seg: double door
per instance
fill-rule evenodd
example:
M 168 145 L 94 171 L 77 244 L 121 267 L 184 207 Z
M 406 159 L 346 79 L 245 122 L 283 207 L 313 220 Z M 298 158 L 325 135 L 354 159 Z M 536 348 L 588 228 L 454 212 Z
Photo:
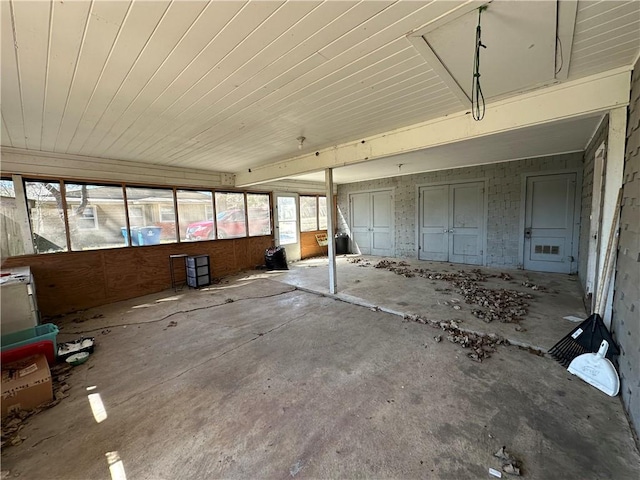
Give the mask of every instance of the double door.
M 392 190 L 379 191 L 350 194 L 350 208 L 352 243 L 352 252 L 370 255 L 385 256 L 393 256 L 393 210 L 392 205 L 393 197 Z
M 484 198 L 484 182 L 470 182 L 464 183 L 421 187 L 419 191 L 419 258 L 424 260 L 443 261 L 458 263 L 482 265 L 484 257 L 483 253 L 485 215 Z

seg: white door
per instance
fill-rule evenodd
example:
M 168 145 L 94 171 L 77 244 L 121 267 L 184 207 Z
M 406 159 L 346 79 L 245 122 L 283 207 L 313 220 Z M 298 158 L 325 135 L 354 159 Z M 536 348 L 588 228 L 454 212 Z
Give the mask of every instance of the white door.
M 469 264 L 483 265 L 484 220 L 484 182 L 470 182 L 458 184 L 421 187 L 419 193 L 419 258 L 424 260 L 441 261 Z
M 350 208 L 352 244 L 352 251 L 368 255 L 389 256 L 393 255 L 393 225 L 392 190 L 387 191 L 365 192 L 350 195 Z
M 449 262 L 479 265 L 483 264 L 483 255 L 484 197 L 483 182 L 475 182 L 474 183 L 456 184 L 450 186 L 449 199 L 450 218 L 449 227 Z
M 360 193 L 350 195 L 351 205 L 351 218 L 352 252 L 358 252 L 367 255 L 371 254 L 370 212 L 371 208 L 370 201 L 370 193 Z
M 563 273 L 572 273 L 572 264 L 575 260 L 572 256 L 574 229 L 574 219 L 576 180 L 576 173 L 533 176 L 527 178 L 526 195 L 524 245 L 524 268 L 528 270 Z
M 274 216 L 275 238 L 277 246 L 283 246 L 285 249 L 288 262 L 300 260 L 301 256 L 299 228 L 298 195 L 287 193 L 275 193 L 275 205 L 276 213 Z
M 384 192 L 371 192 L 371 254 L 379 256 L 388 256 L 392 255 L 392 195 L 389 190 Z
M 419 210 L 420 220 L 419 255 L 419 259 L 438 261 L 447 261 L 449 248 L 448 234 L 449 224 L 449 210 L 448 206 L 449 200 L 449 185 L 442 186 L 422 187 L 419 194 L 420 201 Z

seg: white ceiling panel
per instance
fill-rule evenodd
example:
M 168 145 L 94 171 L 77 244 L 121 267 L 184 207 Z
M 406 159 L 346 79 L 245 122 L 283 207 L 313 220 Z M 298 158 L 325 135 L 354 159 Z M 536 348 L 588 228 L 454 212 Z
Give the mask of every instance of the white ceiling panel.
M 487 100 L 516 91 L 522 91 L 554 79 L 556 32 L 556 2 L 528 2 L 496 0 L 488 5 L 481 17 L 481 39 L 486 48 L 480 50 L 480 67 L 482 89 Z M 478 12 L 474 10 L 423 35 L 440 60 L 467 95 L 471 99 L 473 64 L 474 60 L 476 28 L 478 24 Z
M 13 30 L 13 18 L 12 5 L 8 2 L 0 2 L 1 16 L 1 61 L 0 78 L 1 106 L 2 116 L 7 132 L 2 138 L 2 144 L 22 148 L 26 148 L 23 111 L 22 110 L 22 96 Z
M 25 1 L 9 0 L 1 1 L 1 81 L 2 145 L 33 150 L 101 157 L 234 173 L 301 154 L 296 137 L 305 135 L 304 153 L 469 109 L 428 62 L 406 38 L 438 22 L 441 32 L 461 8 L 470 11 L 483 2 L 449 1 L 275 1 L 131 0 Z M 640 51 L 640 1 L 579 1 L 570 63 L 569 80 L 624 66 L 630 66 Z M 555 1 L 521 2 L 491 28 L 491 10 L 498 17 L 498 4 L 511 5 L 495 0 L 487 13 L 483 38 L 513 56 L 518 53 L 515 42 L 504 41 L 506 33 L 528 31 L 541 51 L 550 51 L 548 25 L 555 25 Z M 533 83 L 548 76 L 556 52 L 522 57 L 528 72 L 512 64 L 484 63 L 483 79 L 508 77 L 499 67 L 517 71 Z M 446 50 L 458 67 L 465 71 L 470 48 L 466 43 Z M 474 38 L 474 20 L 458 36 Z
M 636 0 L 625 1 L 605 0 L 603 1 L 580 1 L 578 5 L 570 67 L 569 79 L 574 79 L 623 65 L 630 65 L 637 58 L 640 47 L 640 3 Z

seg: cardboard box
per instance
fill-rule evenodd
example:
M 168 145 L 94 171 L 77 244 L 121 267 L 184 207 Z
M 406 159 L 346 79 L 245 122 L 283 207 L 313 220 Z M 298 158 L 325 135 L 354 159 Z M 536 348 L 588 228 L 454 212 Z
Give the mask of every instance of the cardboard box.
M 52 378 L 45 355 L 34 355 L 12 363 L 2 365 L 1 384 L 1 414 L 3 418 L 15 410 L 30 410 L 53 400 Z

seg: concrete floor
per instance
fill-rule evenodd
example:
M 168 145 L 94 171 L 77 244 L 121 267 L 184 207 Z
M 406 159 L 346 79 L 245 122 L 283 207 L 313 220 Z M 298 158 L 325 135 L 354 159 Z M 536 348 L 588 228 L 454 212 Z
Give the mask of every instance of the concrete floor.
M 519 325 L 494 321 L 487 324 L 470 313 L 477 305 L 468 305 L 446 280 L 431 280 L 419 277 L 407 278 L 384 269 L 377 269 L 372 266 L 384 258 L 349 255 L 338 257 L 337 265 L 338 293 L 336 297 L 366 305 L 378 306 L 386 311 L 398 314 L 422 315 L 429 318 L 446 319 L 455 319 L 463 329 L 475 332 L 500 335 L 515 344 L 535 348 L 545 352 L 575 327 L 575 323 L 564 319 L 565 315 L 583 319 L 587 317 L 582 301 L 576 276 L 522 271 L 509 269 L 502 270 L 482 267 L 481 271 L 489 275 L 509 274 L 513 280 L 490 278 L 479 285 L 492 289 L 510 289 L 533 294 L 528 314 Z M 322 294 L 328 294 L 328 260 L 321 257 L 291 264 L 290 270 L 265 273 L 261 275 Z M 478 267 L 465 265 L 402 259 L 411 271 L 416 268 L 426 269 L 434 273 L 470 272 Z M 536 290 L 523 286 L 523 282 L 543 286 L 545 290 Z M 459 299 L 460 310 L 453 310 L 452 299 Z M 350 263 L 358 257 L 364 260 L 359 263 Z M 398 262 L 394 257 L 386 260 Z M 452 289 L 448 293 L 442 289 Z
M 110 479 L 107 453 L 116 451 L 128 479 L 223 478 L 489 478 L 488 469 L 502 465 L 492 454 L 504 445 L 521 461 L 525 479 L 639 478 L 640 458 L 619 400 L 607 396 L 569 374 L 555 362 L 514 347 L 503 347 L 481 364 L 471 361 L 458 345 L 433 340 L 438 330 L 385 313 L 305 292 L 278 281 L 243 274 L 225 283 L 199 291 L 165 292 L 60 318 L 60 341 L 94 334 L 98 347 L 87 363 L 76 368 L 69 380 L 70 398 L 30 419 L 21 433 L 26 439 L 21 445 L 9 448 L 2 454 L 2 470 L 24 479 Z M 88 394 L 99 394 L 108 418 L 97 424 L 89 404 Z M 383 275 L 392 273 L 369 269 L 370 274 Z M 360 273 L 361 283 L 374 282 Z

